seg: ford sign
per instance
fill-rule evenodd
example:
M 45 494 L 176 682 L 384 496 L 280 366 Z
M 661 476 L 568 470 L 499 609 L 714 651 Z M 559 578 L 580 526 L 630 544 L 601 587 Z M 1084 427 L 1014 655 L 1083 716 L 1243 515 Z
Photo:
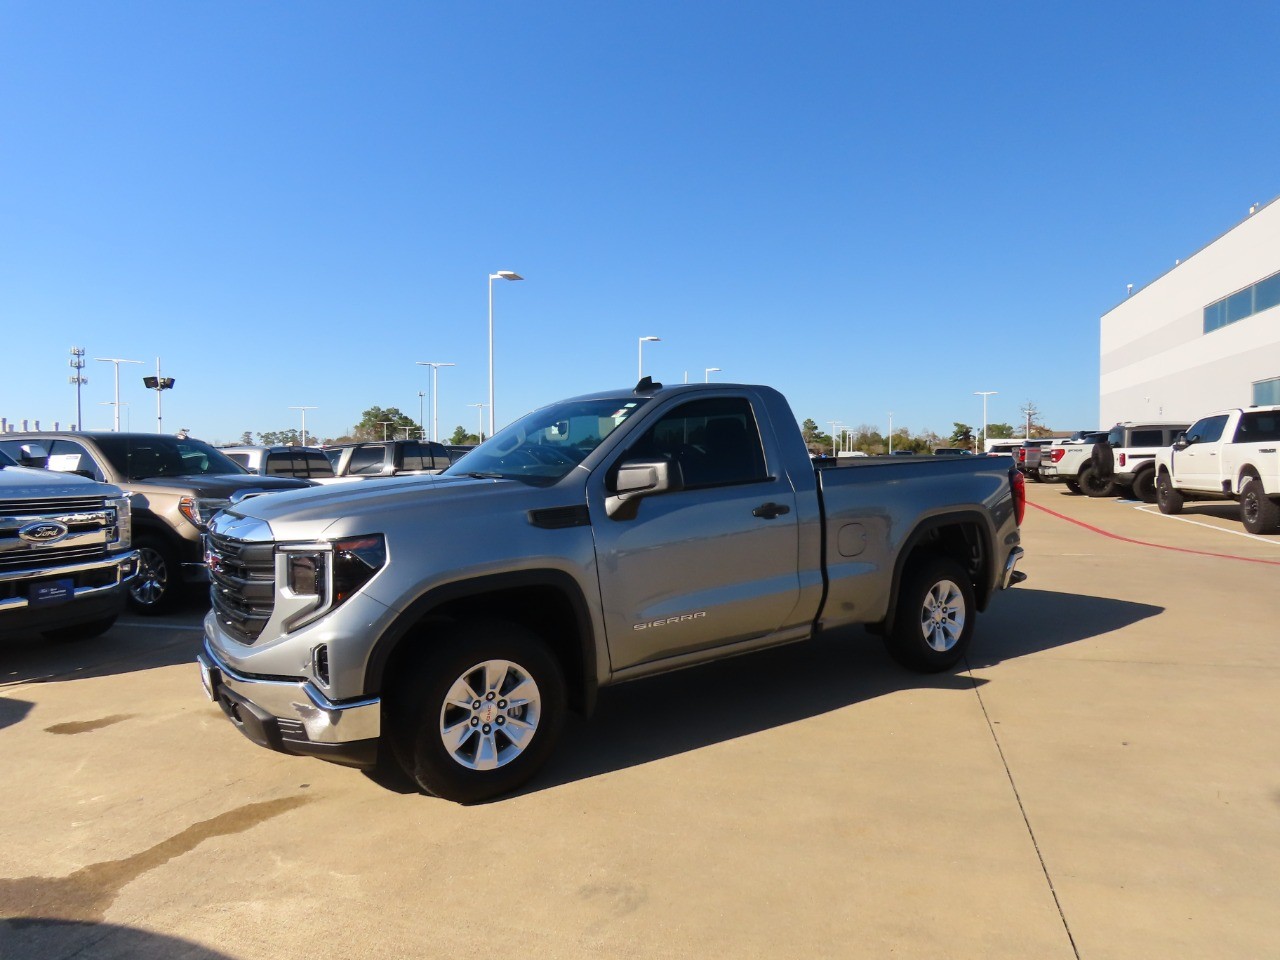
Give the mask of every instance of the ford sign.
M 21 527 L 18 531 L 18 535 L 21 539 L 34 544 L 49 544 L 59 541 L 68 534 L 69 530 L 67 525 L 57 521 L 49 520 L 42 520 L 29 523 Z

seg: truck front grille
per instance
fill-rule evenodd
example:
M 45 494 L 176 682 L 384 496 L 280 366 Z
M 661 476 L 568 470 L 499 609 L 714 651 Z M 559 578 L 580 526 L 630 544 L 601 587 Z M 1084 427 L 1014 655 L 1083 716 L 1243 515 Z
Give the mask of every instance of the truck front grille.
M 101 560 L 107 556 L 109 545 L 116 543 L 118 536 L 116 511 L 102 497 L 76 497 L 23 500 L 0 500 L 0 572 L 48 568 L 51 574 L 60 566 Z M 45 542 L 37 539 L 27 539 L 28 532 L 42 523 L 61 526 L 61 534 Z
M 275 590 L 274 573 L 275 569 L 274 544 L 242 541 L 211 533 L 206 536 L 206 558 L 211 584 L 211 603 L 218 621 L 226 631 L 241 642 L 251 645 L 259 638 L 273 611 Z

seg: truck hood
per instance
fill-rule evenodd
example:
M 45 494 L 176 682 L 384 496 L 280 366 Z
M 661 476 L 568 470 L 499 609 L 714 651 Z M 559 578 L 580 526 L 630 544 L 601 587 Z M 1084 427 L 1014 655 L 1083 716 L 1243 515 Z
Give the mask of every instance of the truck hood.
M 6 466 L 0 469 L 0 499 L 13 499 L 99 496 L 108 498 L 124 496 L 118 487 L 75 475 L 40 469 L 17 466 Z
M 529 491 L 533 489 L 517 481 L 424 475 L 370 480 L 358 483 L 319 486 L 284 497 L 263 497 L 247 499 L 222 512 L 227 515 L 264 521 L 270 526 L 275 536 L 289 539 L 318 538 L 330 527 L 340 522 L 351 529 L 381 529 L 394 522 L 396 514 L 420 507 L 427 501 L 439 507 L 480 496 L 489 497 L 504 491 Z
M 266 477 L 250 474 L 222 474 L 193 476 L 149 478 L 128 482 L 127 487 L 141 494 L 156 493 L 170 493 L 176 495 L 190 495 L 202 498 L 227 499 L 236 492 L 245 490 L 266 491 L 304 489 L 312 486 L 307 481 L 280 477 Z

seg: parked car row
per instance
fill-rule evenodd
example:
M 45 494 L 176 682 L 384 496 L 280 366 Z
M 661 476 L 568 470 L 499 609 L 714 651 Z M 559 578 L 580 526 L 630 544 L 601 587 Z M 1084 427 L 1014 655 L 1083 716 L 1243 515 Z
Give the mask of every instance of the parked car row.
M 1188 500 L 1232 500 L 1241 503 L 1241 518 L 1246 531 L 1256 534 L 1280 533 L 1280 406 L 1255 406 L 1219 411 L 1194 421 L 1131 421 L 1116 424 L 1107 434 L 1092 435 L 1079 441 L 1058 442 L 1042 450 L 1039 479 L 1066 483 L 1072 491 L 1094 497 L 1121 496 L 1158 504 L 1164 514 L 1178 514 Z

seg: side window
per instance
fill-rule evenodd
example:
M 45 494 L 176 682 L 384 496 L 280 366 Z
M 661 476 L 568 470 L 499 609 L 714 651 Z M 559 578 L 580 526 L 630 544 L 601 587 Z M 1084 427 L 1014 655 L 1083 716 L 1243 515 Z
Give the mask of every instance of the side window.
M 351 456 L 348 473 L 352 475 L 379 475 L 382 471 L 384 456 L 384 448 L 379 445 L 362 445 L 354 450 Z
M 410 441 L 399 445 L 402 457 L 399 469 L 410 471 L 429 469 L 429 465 L 424 465 L 423 449 L 419 443 Z
M 271 476 L 283 476 L 290 477 L 295 475 L 293 457 L 290 451 L 268 453 L 263 471 L 264 475 Z
M 1162 445 L 1162 431 L 1159 429 L 1136 429 L 1131 432 L 1129 446 L 1134 447 L 1157 447 Z
M 237 463 L 242 467 L 250 470 L 249 458 L 250 460 L 249 453 L 236 453 L 232 452 L 226 454 L 230 459 Z
M 77 442 L 60 439 L 55 439 L 48 444 L 49 456 L 48 469 L 74 473 L 100 481 L 105 479 L 102 470 L 83 446 Z
M 449 453 L 442 444 L 432 442 L 427 445 L 427 452 L 423 452 L 424 467 L 428 469 L 443 469 L 449 466 L 451 459 Z
M 313 478 L 330 478 L 334 476 L 333 469 L 328 458 L 323 453 L 316 451 L 307 451 L 300 455 L 299 465 L 305 464 L 305 475 Z M 300 470 L 299 476 L 304 475 Z
M 624 459 L 665 458 L 680 464 L 686 489 L 761 481 L 768 478 L 758 429 L 749 401 L 743 398 L 724 397 L 696 400 L 678 407 L 664 416 L 633 444 Z
M 1195 437 L 1197 443 L 1212 443 L 1220 440 L 1227 420 L 1227 415 L 1223 414 L 1204 418 L 1191 426 L 1187 432 L 1188 438 Z
M 1236 442 L 1273 442 L 1280 441 L 1280 413 L 1247 412 L 1243 414 L 1235 438 Z

